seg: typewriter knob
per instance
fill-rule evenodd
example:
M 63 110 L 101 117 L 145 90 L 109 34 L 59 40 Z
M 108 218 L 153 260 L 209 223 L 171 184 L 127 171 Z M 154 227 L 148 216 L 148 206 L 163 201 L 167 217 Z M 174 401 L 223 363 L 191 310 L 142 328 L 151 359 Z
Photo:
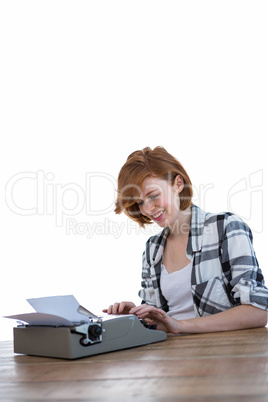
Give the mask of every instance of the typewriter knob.
M 88 332 L 88 337 L 92 340 L 93 340 L 99 337 L 102 333 L 102 328 L 98 325 L 91 325 L 90 327 L 89 325 Z

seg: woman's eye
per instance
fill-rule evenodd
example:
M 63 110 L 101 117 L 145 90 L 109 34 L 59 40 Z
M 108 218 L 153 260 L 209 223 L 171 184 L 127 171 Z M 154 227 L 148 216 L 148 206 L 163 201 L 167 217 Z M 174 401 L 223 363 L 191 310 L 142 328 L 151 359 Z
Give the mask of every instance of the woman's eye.
M 149 199 L 153 200 L 156 199 L 159 195 L 160 194 L 157 194 L 149 196 Z M 139 207 L 143 205 L 144 203 L 144 201 L 139 201 L 141 202 L 137 202 L 137 203 Z

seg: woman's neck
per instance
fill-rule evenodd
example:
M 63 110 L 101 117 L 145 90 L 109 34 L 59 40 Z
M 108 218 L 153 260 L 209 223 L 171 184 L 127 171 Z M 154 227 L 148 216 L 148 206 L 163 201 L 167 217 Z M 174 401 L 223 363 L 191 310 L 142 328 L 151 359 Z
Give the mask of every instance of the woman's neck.
M 188 207 L 185 211 L 180 210 L 178 216 L 178 217 L 174 224 L 170 227 L 170 232 L 169 236 L 174 237 L 172 238 L 188 236 L 186 237 L 188 237 L 190 228 L 191 220 L 191 207 Z

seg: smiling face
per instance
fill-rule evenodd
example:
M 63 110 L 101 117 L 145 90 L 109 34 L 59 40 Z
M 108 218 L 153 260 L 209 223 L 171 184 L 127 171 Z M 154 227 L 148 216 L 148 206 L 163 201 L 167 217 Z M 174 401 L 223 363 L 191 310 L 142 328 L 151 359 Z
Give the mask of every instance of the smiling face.
M 156 222 L 160 227 L 173 226 L 176 222 L 179 216 L 180 204 L 179 193 L 183 190 L 184 184 L 182 177 L 179 174 L 175 179 L 173 186 L 166 180 L 154 177 L 149 177 L 144 180 L 141 193 L 139 198 L 137 201 L 141 213 L 150 219 Z

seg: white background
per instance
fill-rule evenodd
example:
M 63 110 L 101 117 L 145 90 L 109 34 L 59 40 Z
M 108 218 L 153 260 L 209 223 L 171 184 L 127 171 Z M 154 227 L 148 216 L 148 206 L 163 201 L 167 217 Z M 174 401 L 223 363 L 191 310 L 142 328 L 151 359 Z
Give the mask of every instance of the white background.
M 241 216 L 252 228 L 256 253 L 264 273 L 268 277 L 266 252 L 267 216 L 263 208 L 267 200 L 267 127 L 268 60 L 267 56 L 268 20 L 266 1 L 126 1 L 0 1 L 1 106 L 1 199 L 1 262 L 0 316 L 31 311 L 25 299 L 32 297 L 66 294 L 74 294 L 81 304 L 97 313 L 113 302 L 127 299 L 139 303 L 137 292 L 140 286 L 141 255 L 147 238 L 159 230 L 155 227 L 142 231 L 124 216 L 114 214 L 115 184 L 119 170 L 131 152 L 144 147 L 161 145 L 180 160 L 190 175 L 195 189 L 195 203 L 210 212 L 230 210 Z M 0 318 L 0 339 L 12 339 L 12 321 Z M 84 232 L 86 227 L 92 228 L 90 234 Z M 122 228 L 119 236 L 114 232 Z

